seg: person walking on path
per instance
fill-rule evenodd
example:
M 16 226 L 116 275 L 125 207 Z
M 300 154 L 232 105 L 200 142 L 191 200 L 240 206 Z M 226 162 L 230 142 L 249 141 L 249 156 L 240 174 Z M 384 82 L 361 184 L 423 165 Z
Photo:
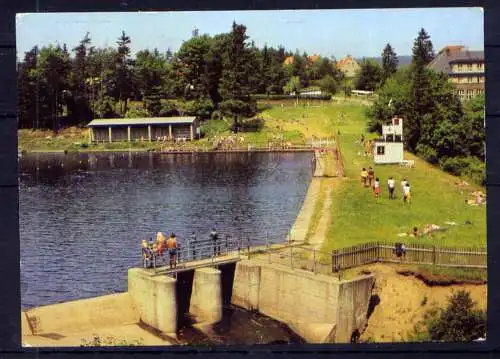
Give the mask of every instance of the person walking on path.
M 175 268 L 176 266 L 176 261 L 178 246 L 175 234 L 173 233 L 172 232 L 167 242 L 167 248 L 169 253 L 170 259 L 170 269 Z
M 372 182 L 373 182 L 375 178 L 375 174 L 373 169 L 371 168 L 373 167 L 369 167 L 368 172 L 368 184 L 371 188 L 372 186 Z
M 411 197 L 410 184 L 407 182 L 404 188 L 404 195 L 403 200 L 404 198 L 404 203 L 411 203 Z
M 393 200 L 394 198 L 395 180 L 391 177 L 389 177 L 388 182 L 389 199 Z
M 380 184 L 378 176 L 373 183 L 373 188 L 374 194 L 376 199 L 378 199 L 380 194 Z
M 218 235 L 216 230 L 214 226 L 210 234 L 210 238 L 212 242 L 213 248 L 213 256 L 220 255 L 220 247 L 218 244 Z
M 364 187 L 368 187 L 367 186 L 368 173 L 365 168 L 363 168 L 361 172 L 361 181 Z

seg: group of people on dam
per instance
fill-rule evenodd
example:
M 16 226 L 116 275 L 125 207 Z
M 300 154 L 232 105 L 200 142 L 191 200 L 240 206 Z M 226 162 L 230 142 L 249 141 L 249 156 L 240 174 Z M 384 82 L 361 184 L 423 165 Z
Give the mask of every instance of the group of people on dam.
M 168 239 L 163 232 L 157 232 L 156 236 L 151 237 L 149 241 L 145 239 L 142 242 L 142 253 L 143 265 L 146 269 L 156 265 L 156 258 L 162 258 L 165 262 L 165 256 L 169 255 L 169 264 L 171 269 L 175 268 L 177 264 L 181 259 L 182 252 L 176 236 L 172 231 Z M 218 234 L 214 226 L 210 233 L 209 238 L 213 248 L 213 256 L 220 255 L 221 247 L 218 238 Z M 191 248 L 191 251 L 193 259 L 197 259 L 197 242 L 196 233 L 192 231 L 192 233 L 187 241 L 187 249 Z M 189 253 L 184 253 L 186 258 L 189 256 Z

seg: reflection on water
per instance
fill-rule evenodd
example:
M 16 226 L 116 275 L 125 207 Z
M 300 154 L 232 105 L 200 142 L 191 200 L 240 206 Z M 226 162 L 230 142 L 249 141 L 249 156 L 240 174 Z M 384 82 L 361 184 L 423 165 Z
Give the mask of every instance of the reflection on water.
M 311 176 L 310 153 L 271 153 L 191 154 L 115 153 L 109 154 L 26 155 L 20 159 L 20 215 L 22 278 L 22 307 L 29 307 L 107 294 L 126 290 L 127 269 L 139 264 L 139 241 L 159 231 L 176 233 L 181 243 L 194 230 L 200 239 L 207 237 L 211 227 L 216 226 L 221 235 L 239 236 L 257 243 L 267 236 L 275 240 L 283 240 L 294 221 L 304 198 Z

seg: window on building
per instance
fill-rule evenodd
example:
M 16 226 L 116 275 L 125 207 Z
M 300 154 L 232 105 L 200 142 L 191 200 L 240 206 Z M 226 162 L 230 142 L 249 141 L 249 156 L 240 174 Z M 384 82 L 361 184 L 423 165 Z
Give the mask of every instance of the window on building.
M 385 146 L 377 146 L 377 155 L 384 155 L 385 153 Z
M 399 118 L 395 118 L 394 121 L 394 125 L 398 126 L 399 124 Z
M 458 70 L 462 70 L 462 64 L 458 64 Z
M 468 64 L 467 69 L 468 67 L 468 71 L 472 71 L 473 67 L 473 65 L 472 64 Z

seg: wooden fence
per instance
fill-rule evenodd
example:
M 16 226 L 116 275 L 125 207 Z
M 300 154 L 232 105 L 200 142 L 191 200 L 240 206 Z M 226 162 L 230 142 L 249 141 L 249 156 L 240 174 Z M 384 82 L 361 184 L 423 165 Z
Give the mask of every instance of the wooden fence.
M 400 256 L 396 255 L 396 248 L 395 243 L 381 242 L 373 242 L 342 249 L 334 250 L 332 254 L 332 268 L 333 272 L 337 272 L 341 270 L 378 262 L 432 265 L 447 267 L 474 268 L 487 268 L 487 253 L 485 248 L 458 248 L 440 247 L 429 244 L 412 244 L 405 248 L 404 254 Z

